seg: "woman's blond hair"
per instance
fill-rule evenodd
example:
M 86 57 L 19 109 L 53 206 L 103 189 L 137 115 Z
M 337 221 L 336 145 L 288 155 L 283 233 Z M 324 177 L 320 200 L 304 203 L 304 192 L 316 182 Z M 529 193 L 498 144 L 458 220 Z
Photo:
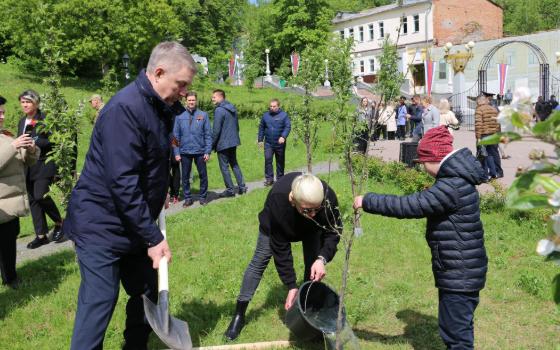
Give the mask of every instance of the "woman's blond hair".
M 315 176 L 311 174 L 303 174 L 296 177 L 293 181 L 291 187 L 292 198 L 298 203 L 303 203 L 311 205 L 318 205 L 322 203 L 324 199 L 324 190 L 323 185 L 320 179 Z
M 446 112 L 450 110 L 450 104 L 448 100 L 444 98 L 441 98 L 439 106 L 440 112 Z

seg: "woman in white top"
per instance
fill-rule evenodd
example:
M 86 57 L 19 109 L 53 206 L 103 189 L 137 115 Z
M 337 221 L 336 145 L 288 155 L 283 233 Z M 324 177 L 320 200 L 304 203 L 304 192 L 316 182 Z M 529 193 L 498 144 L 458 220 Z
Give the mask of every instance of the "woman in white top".
M 459 124 L 458 120 L 455 115 L 450 109 L 450 105 L 448 100 L 444 98 L 440 100 L 439 108 L 440 112 L 440 125 L 451 126 L 451 128 L 447 128 L 452 135 L 453 133 L 453 128 L 458 126 Z

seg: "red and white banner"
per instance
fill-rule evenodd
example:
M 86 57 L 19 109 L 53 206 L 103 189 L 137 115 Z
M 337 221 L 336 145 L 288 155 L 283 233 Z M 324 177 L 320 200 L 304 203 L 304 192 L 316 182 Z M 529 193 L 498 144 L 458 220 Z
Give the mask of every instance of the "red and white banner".
M 436 66 L 434 61 L 426 61 L 424 62 L 425 74 L 426 94 L 431 97 L 431 93 L 433 85 L 435 74 L 435 72 Z
M 234 56 L 231 56 L 229 62 L 229 77 L 230 79 L 234 79 L 235 70 L 236 64 Z
M 291 61 L 292 69 L 292 74 L 293 76 L 297 76 L 298 71 L 299 67 L 299 63 L 300 59 L 299 55 L 297 52 L 293 52 L 290 57 Z
M 509 66 L 506 64 L 497 64 L 499 80 L 499 95 L 503 96 L 504 95 L 505 87 L 507 82 L 507 78 Z

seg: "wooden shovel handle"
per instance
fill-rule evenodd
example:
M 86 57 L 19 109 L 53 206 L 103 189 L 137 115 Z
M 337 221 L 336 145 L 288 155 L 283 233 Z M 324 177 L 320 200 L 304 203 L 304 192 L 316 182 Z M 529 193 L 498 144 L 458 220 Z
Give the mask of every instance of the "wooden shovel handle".
M 269 349 L 286 348 L 293 344 L 289 341 L 269 341 L 267 342 L 261 342 L 241 344 L 225 345 L 214 346 L 202 347 L 193 348 L 193 350 L 256 350 Z
M 168 265 L 167 259 L 165 256 L 160 259 L 158 271 L 158 293 L 164 290 L 169 291 L 168 282 Z M 158 220 L 158 226 L 164 237 L 166 240 L 166 230 L 165 213 L 165 209 L 162 209 L 159 215 Z

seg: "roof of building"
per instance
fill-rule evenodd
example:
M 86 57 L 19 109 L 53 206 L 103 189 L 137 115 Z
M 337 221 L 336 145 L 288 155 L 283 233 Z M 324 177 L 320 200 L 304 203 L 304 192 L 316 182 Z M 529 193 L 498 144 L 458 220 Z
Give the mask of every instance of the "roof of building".
M 413 6 L 418 4 L 425 3 L 431 3 L 431 0 L 420 0 L 412 3 L 400 5 L 396 2 L 392 4 L 377 7 L 368 9 L 358 12 L 338 12 L 335 17 L 332 21 L 333 24 L 344 22 L 351 20 L 369 16 L 376 14 L 386 12 L 398 8 L 404 8 Z
M 368 9 L 358 12 L 338 12 L 335 17 L 332 21 L 333 24 L 344 22 L 351 20 L 369 16 L 376 14 L 386 12 L 398 8 L 405 8 L 413 6 L 419 4 L 427 3 L 431 3 L 431 0 L 417 0 L 413 1 L 404 1 L 402 5 L 399 5 L 399 1 L 395 1 L 394 3 L 387 5 Z M 504 8 L 494 1 L 490 0 L 486 0 L 502 9 Z

